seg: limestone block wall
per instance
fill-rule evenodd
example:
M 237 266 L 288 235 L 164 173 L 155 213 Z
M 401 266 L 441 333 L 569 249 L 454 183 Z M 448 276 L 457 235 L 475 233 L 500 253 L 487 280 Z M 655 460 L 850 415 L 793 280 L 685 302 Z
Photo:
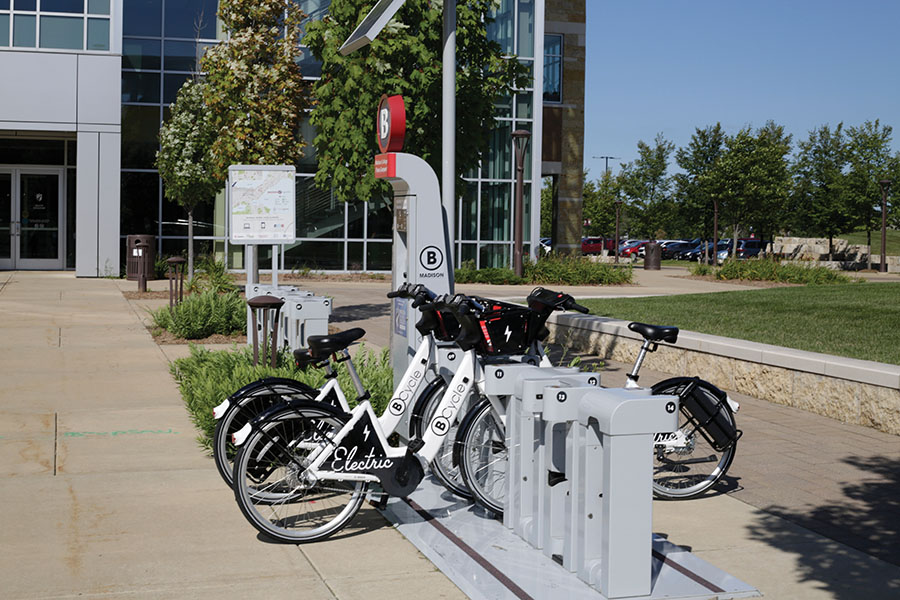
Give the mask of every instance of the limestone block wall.
M 646 356 L 644 367 L 676 375 L 698 376 L 722 388 L 776 403 L 798 408 L 845 422 L 857 424 L 900 435 L 900 366 L 857 360 L 681 330 L 676 346 L 660 344 L 658 350 Z M 551 333 L 550 342 L 570 346 L 574 351 L 589 352 L 605 359 L 633 364 L 643 340 L 639 335 L 627 329 L 628 322 L 606 318 L 555 313 L 548 323 Z

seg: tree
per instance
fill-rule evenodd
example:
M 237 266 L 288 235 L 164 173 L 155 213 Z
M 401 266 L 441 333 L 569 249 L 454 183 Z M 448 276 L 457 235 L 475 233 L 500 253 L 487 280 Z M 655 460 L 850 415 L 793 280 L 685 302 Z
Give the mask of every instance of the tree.
M 753 133 L 748 126 L 725 140 L 725 150 L 710 175 L 710 183 L 720 196 L 719 200 L 723 215 L 732 224 L 733 252 L 736 252 L 737 241 L 744 229 L 752 225 L 762 235 L 773 231 L 782 215 L 782 209 L 786 204 L 790 188 L 790 181 L 787 158 L 791 148 L 791 136 L 784 133 L 783 127 L 771 121 Z
M 867 121 L 861 126 L 848 128 L 848 159 L 849 169 L 846 176 L 846 191 L 850 204 L 867 234 L 867 243 L 870 248 L 868 264 L 871 269 L 871 230 L 880 228 L 881 190 L 879 180 L 893 178 L 896 182 L 900 171 L 900 155 L 890 153 L 892 127 L 886 125 L 882 127 L 877 119 L 873 122 Z
M 227 35 L 226 41 L 209 49 L 200 62 L 206 75 L 205 100 L 218 135 L 211 148 L 217 178 L 222 181 L 226 180 L 228 167 L 233 164 L 296 165 L 302 155 L 303 141 L 300 136 L 300 124 L 307 105 L 308 85 L 303 81 L 298 63 L 301 57 L 299 43 L 303 14 L 296 3 L 288 0 L 219 0 L 219 17 Z
M 628 210 L 632 217 L 632 222 L 636 229 L 636 233 L 648 236 L 655 236 L 661 231 L 664 220 L 663 201 L 667 199 L 671 186 L 671 181 L 667 174 L 668 159 L 676 146 L 666 140 L 660 132 L 654 140 L 654 145 L 650 146 L 642 140 L 638 142 L 639 158 L 622 166 L 622 171 L 619 176 L 620 186 L 629 205 Z
M 541 192 L 540 219 L 540 237 L 548 238 L 552 236 L 553 206 L 553 199 L 554 191 L 553 187 L 555 184 L 553 177 L 544 177 Z
M 164 184 L 165 196 L 186 209 L 188 218 L 188 277 L 193 278 L 193 211 L 200 203 L 211 202 L 222 187 L 211 153 L 211 148 L 216 138 L 217 131 L 203 101 L 204 93 L 204 83 L 188 80 L 180 89 L 168 120 L 161 126 L 159 134 L 160 148 L 156 156 L 156 165 Z
M 319 131 L 314 141 L 318 162 L 316 181 L 320 187 L 330 187 L 339 200 L 367 199 L 386 190 L 373 176 L 372 159 L 378 152 L 374 128 L 377 105 L 382 94 L 404 96 L 406 103 L 406 148 L 428 162 L 440 174 L 441 138 L 442 12 L 440 3 L 423 0 L 408 0 L 374 42 L 348 56 L 339 55 L 338 49 L 372 6 L 372 0 L 333 0 L 326 17 L 309 25 L 304 41 L 323 64 L 321 79 L 315 84 L 314 95 L 317 99 L 310 119 Z M 486 28 L 491 21 L 492 0 L 464 0 L 457 4 L 457 106 L 456 167 L 459 175 L 477 167 L 492 135 L 499 136 L 494 144 L 512 144 L 506 132 L 505 138 L 494 129 L 494 109 L 499 98 L 526 84 L 526 69 L 519 61 L 503 58 L 499 44 L 488 40 Z
M 617 198 L 619 185 L 616 178 L 609 170 L 605 170 L 598 181 L 589 181 L 585 172 L 585 183 L 583 195 L 583 217 L 591 223 L 585 227 L 584 231 L 586 235 L 596 236 L 600 235 L 610 237 L 614 236 L 615 226 L 615 215 L 616 207 L 615 202 Z
M 848 161 L 843 132 L 843 122 L 832 131 L 827 124 L 810 131 L 808 140 L 799 142 L 797 155 L 792 166 L 793 182 L 791 213 L 791 222 L 799 231 L 828 236 L 829 241 L 829 261 L 833 254 L 833 239 L 835 235 L 852 229 L 857 219 L 844 193 L 845 182 L 844 169 Z
M 714 218 L 718 210 L 717 203 L 723 191 L 714 187 L 722 183 L 711 177 L 724 150 L 725 134 L 720 123 L 701 129 L 696 129 L 687 148 L 679 148 L 675 154 L 676 163 L 685 172 L 674 175 L 676 190 L 675 196 L 680 229 L 690 236 L 696 236 L 706 239 L 715 225 Z M 717 238 L 718 231 L 714 231 L 711 237 Z

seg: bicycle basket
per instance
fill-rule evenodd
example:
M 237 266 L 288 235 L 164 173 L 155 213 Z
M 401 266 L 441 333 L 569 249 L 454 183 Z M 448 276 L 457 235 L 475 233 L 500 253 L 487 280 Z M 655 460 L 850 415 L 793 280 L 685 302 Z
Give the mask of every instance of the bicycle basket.
M 487 306 L 489 310 L 477 319 L 481 338 L 477 348 L 481 355 L 507 355 L 522 354 L 527 351 L 534 340 L 533 332 L 535 328 L 533 323 L 535 314 L 531 309 L 524 307 L 491 301 Z
M 683 409 L 687 412 L 688 419 L 714 449 L 720 452 L 728 449 L 741 437 L 742 431 L 736 429 L 732 420 L 728 419 L 725 413 L 729 410 L 725 405 L 727 396 L 723 393 L 718 397 L 697 386 L 692 389 L 689 394 L 682 396 L 681 400 Z

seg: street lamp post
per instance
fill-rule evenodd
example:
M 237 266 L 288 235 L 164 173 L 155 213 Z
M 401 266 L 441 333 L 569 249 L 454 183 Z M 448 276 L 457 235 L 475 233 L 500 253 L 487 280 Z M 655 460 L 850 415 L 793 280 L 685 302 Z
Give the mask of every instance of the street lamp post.
M 882 195 L 882 216 L 881 243 L 881 259 L 880 272 L 887 273 L 886 252 L 886 216 L 887 208 L 886 204 L 887 194 L 893 180 L 888 179 L 884 179 L 879 182 L 881 187 Z
M 622 199 L 615 199 L 616 209 L 615 234 L 614 246 L 615 250 L 615 256 L 614 263 L 618 265 L 619 259 L 619 240 L 620 232 L 619 230 L 620 208 L 622 204 Z
M 526 148 L 532 132 L 522 129 L 516 129 L 511 135 L 515 144 L 516 160 L 516 182 L 514 215 L 515 215 L 514 238 L 513 268 L 517 277 L 523 277 L 523 199 L 524 177 L 524 161 Z

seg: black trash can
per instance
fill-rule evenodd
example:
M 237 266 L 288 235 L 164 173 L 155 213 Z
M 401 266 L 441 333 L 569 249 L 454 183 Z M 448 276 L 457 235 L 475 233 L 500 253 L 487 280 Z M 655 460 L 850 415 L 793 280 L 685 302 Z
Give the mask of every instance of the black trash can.
M 147 280 L 155 280 L 155 267 L 156 251 L 155 247 L 156 239 L 154 235 L 127 235 L 126 250 L 127 255 L 126 264 L 126 279 L 130 281 L 137 281 L 141 262 L 143 262 L 143 267 Z
M 645 245 L 644 249 L 645 253 L 644 260 L 644 270 L 661 270 L 661 246 L 654 241 Z

